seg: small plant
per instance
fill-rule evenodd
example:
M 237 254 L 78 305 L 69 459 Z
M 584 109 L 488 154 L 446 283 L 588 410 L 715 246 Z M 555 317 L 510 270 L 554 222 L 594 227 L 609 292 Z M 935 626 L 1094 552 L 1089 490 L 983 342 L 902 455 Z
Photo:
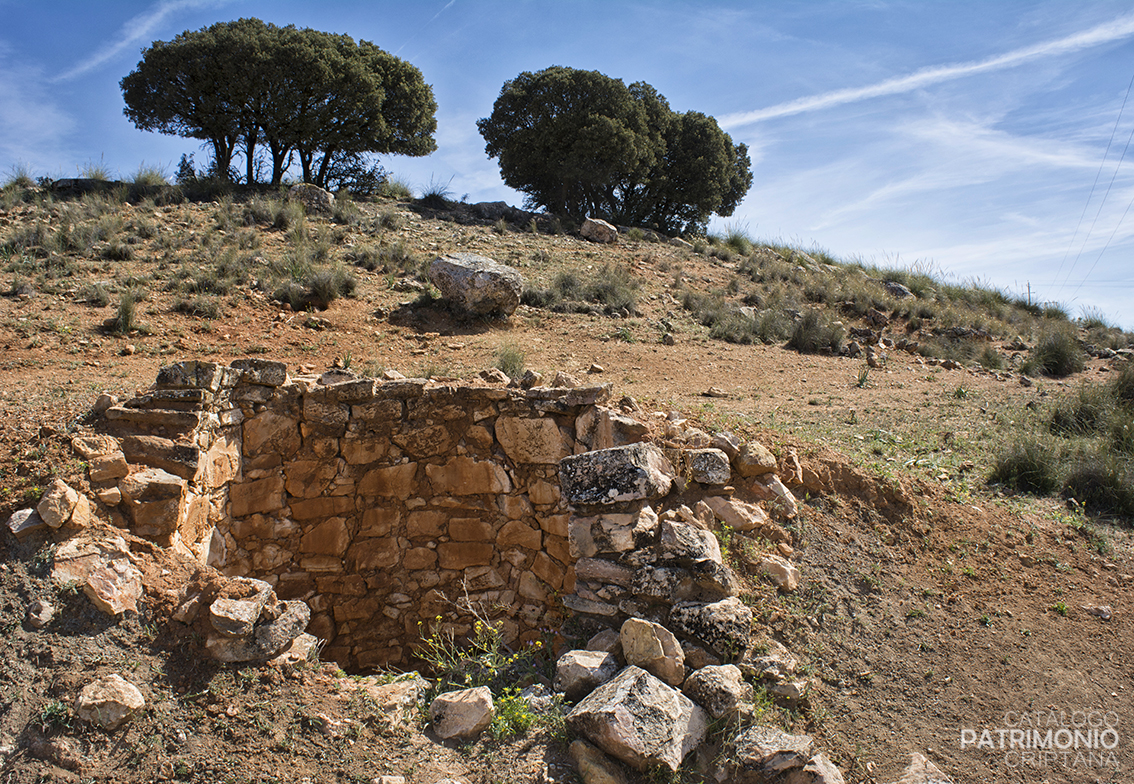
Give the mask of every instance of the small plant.
M 919 619 L 924 618 L 926 614 L 924 610 L 920 608 L 912 608 L 906 612 L 906 619 Z
M 116 316 L 109 320 L 106 325 L 111 332 L 120 335 L 125 335 L 139 328 L 136 319 L 136 294 L 131 290 L 127 290 L 121 294 Z
M 148 187 L 156 187 L 165 186 L 169 184 L 168 178 L 164 169 L 157 166 L 147 165 L 143 162 L 132 176 L 132 182 L 135 186 Z
M 981 615 L 979 621 L 983 626 L 988 627 L 992 626 L 992 620 L 989 614 L 986 613 Z
M 856 384 L 858 388 L 864 389 L 868 387 L 870 370 L 868 365 L 862 368 L 859 373 Z
M 450 206 L 450 197 L 453 195 L 450 187 L 452 180 L 451 176 L 448 182 L 442 183 L 438 180 L 431 179 L 429 184 L 425 188 L 419 201 L 423 205 L 431 209 L 438 210 L 447 210 Z
M 1013 442 L 998 456 L 990 476 L 990 482 L 1003 484 L 1015 490 L 1043 495 L 1054 492 L 1059 485 L 1059 457 L 1048 442 L 1042 442 L 1032 437 L 1022 437 Z
M 105 164 L 103 156 L 100 156 L 98 164 L 91 160 L 79 168 L 79 177 L 104 182 L 111 180 L 111 174 L 109 169 Z
M 501 696 L 494 700 L 494 707 L 495 713 L 489 728 L 494 740 L 505 740 L 526 735 L 536 718 L 526 700 L 515 687 L 505 687 Z
M 1068 614 L 1068 607 L 1065 602 L 1059 601 L 1052 605 L 1051 609 L 1058 614 L 1066 618 Z
M 803 353 L 837 353 L 843 343 L 845 333 L 842 326 L 833 322 L 822 312 L 812 308 L 806 312 L 797 324 L 788 342 L 788 347 Z
M 1029 375 L 1044 375 L 1060 378 L 1082 371 L 1085 365 L 1085 355 L 1074 335 L 1068 328 L 1050 330 L 1041 336 L 1021 367 L 1022 371 Z
M 495 367 L 513 379 L 518 379 L 523 375 L 525 368 L 525 356 L 523 351 L 513 343 L 504 343 L 496 350 Z
M 954 390 L 952 394 L 953 398 L 959 400 L 964 400 L 969 397 L 969 393 L 968 389 L 963 386 L 957 386 Z
M 72 729 L 73 717 L 70 707 L 63 702 L 57 700 L 47 703 L 40 711 L 37 718 L 41 731 L 46 734 L 68 730 Z

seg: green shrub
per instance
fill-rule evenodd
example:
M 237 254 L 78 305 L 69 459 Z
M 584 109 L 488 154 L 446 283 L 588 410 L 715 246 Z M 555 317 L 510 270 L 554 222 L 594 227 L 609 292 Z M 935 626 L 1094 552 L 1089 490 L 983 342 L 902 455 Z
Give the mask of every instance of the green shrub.
M 132 289 L 128 289 L 121 294 L 116 315 L 105 323 L 106 328 L 114 334 L 125 335 L 141 327 L 136 320 L 136 304 L 138 297 Z
M 199 318 L 216 319 L 221 315 L 221 306 L 215 297 L 205 296 L 197 296 L 190 298 L 177 300 L 173 307 L 174 311 Z
M 127 261 L 132 259 L 134 254 L 131 246 L 121 242 L 112 242 L 102 250 L 102 254 L 103 258 L 113 261 Z
M 310 294 L 310 301 L 313 306 L 321 310 L 325 309 L 334 301 L 342 297 L 347 297 L 353 294 L 357 287 L 357 280 L 351 272 L 340 266 L 331 268 L 316 270 L 308 280 L 307 286 Z
M 505 687 L 502 694 L 494 700 L 494 715 L 489 728 L 490 733 L 495 740 L 508 740 L 513 738 L 525 736 L 535 721 L 536 717 L 527 701 L 516 687 Z
M 1134 362 L 1128 360 L 1121 365 L 1117 373 L 1110 379 L 1109 386 L 1114 397 L 1118 403 L 1124 406 L 1134 406 Z
M 498 348 L 495 355 L 495 367 L 513 379 L 519 379 L 525 372 L 525 354 L 519 347 L 512 343 L 505 343 Z
M 165 186 L 169 184 L 168 178 L 164 169 L 152 165 L 148 166 L 143 162 L 132 176 L 132 183 L 137 186 L 144 187 L 156 187 Z
M 1043 495 L 1053 493 L 1060 486 L 1059 477 L 1060 471 L 1059 456 L 1050 443 L 1023 436 L 1007 446 L 996 459 L 989 481 L 1020 491 Z
M 384 198 L 402 200 L 408 200 L 412 198 L 412 191 L 408 183 L 405 179 L 399 177 L 387 176 L 378 189 L 378 195 Z
M 1107 431 L 1114 406 L 1110 391 L 1104 387 L 1092 384 L 1082 384 L 1074 395 L 1063 399 L 1055 403 L 1048 420 L 1048 427 L 1053 434 L 1068 437 L 1096 435 Z
M 834 323 L 821 311 L 811 309 L 806 312 L 796 325 L 788 341 L 788 347 L 803 353 L 837 353 L 842 347 L 845 334 L 842 325 Z
M 1063 491 L 1064 495 L 1077 501 L 1092 512 L 1122 516 L 1129 520 L 1134 519 L 1134 477 L 1124 461 L 1102 454 L 1081 457 L 1072 467 L 1065 482 Z
M 561 312 L 579 312 L 594 310 L 585 303 L 596 305 L 609 314 L 624 311 L 634 313 L 640 284 L 626 266 L 607 264 L 584 279 L 573 271 L 564 271 L 557 274 L 550 287 L 545 289 L 527 286 L 520 300 L 529 306 L 549 309 Z
M 344 191 L 340 191 L 336 196 L 331 217 L 334 222 L 341 225 L 354 225 L 360 222 L 362 217 L 362 211 L 354 201 L 350 199 L 349 194 Z
M 1085 366 L 1085 355 L 1071 332 L 1065 329 L 1054 329 L 1044 333 L 1031 350 L 1027 359 L 1020 368 L 1027 375 L 1044 375 L 1060 378 L 1082 371 Z

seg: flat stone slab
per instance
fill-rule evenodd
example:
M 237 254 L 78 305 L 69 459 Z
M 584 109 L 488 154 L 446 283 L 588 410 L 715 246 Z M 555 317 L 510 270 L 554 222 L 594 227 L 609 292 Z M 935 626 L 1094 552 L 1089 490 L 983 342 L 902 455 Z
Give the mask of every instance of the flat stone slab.
M 607 505 L 642 499 L 654 499 L 666 495 L 671 488 L 674 475 L 673 466 L 657 446 L 649 443 L 637 443 L 631 445 L 598 450 L 564 458 L 559 464 L 559 473 L 562 496 L 567 503 L 582 505 Z

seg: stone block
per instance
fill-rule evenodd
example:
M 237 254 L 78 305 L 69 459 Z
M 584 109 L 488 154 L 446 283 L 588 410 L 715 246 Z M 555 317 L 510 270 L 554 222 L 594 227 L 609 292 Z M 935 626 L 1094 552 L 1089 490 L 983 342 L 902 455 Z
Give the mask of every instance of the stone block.
M 441 543 L 437 548 L 440 568 L 447 569 L 462 570 L 470 566 L 490 565 L 496 548 L 491 543 L 453 542 Z
M 283 508 L 285 504 L 285 481 L 282 476 L 274 475 L 257 480 L 235 484 L 230 488 L 230 512 L 233 517 L 241 517 L 252 514 L 266 514 Z M 129 498 L 129 494 L 123 486 L 123 494 Z
M 358 484 L 358 493 L 363 496 L 376 496 L 391 497 L 405 500 L 413 494 L 416 488 L 415 478 L 418 466 L 417 462 L 409 462 L 392 466 L 376 468 L 365 474 Z
M 487 461 L 478 461 L 467 457 L 459 456 L 442 465 L 428 464 L 425 470 L 435 493 L 460 496 L 478 494 L 497 494 L 511 492 L 512 484 L 505 469 L 497 464 Z
M 509 458 L 519 464 L 557 464 L 562 458 L 572 454 L 574 447 L 572 440 L 563 433 L 552 418 L 525 418 L 501 416 L 497 418 L 495 425 L 495 436 Z
M 579 505 L 606 505 L 641 499 L 659 498 L 669 492 L 674 474 L 673 467 L 658 448 L 652 444 L 640 443 L 627 446 L 601 450 L 564 458 L 559 466 L 561 492 L 568 503 Z
M 344 520 L 338 517 L 333 517 L 317 525 L 305 534 L 300 540 L 300 551 L 304 553 L 341 556 L 345 553 L 351 539 L 349 531 Z

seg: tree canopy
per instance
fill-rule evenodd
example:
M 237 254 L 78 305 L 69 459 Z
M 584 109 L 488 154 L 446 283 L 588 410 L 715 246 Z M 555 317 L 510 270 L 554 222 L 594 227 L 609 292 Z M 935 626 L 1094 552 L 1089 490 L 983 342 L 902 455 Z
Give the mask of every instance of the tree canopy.
M 653 87 L 641 81 L 629 85 L 598 72 L 554 66 L 535 73 L 525 72 L 505 83 L 489 117 L 477 121 L 489 157 L 498 158 L 504 183 L 525 194 L 527 207 L 538 207 L 579 220 L 588 216 L 670 232 L 703 232 L 711 215 L 730 216 L 753 183 L 746 144 L 735 144 L 713 118 L 697 112 L 676 113 Z
M 271 158 L 271 181 L 278 184 L 295 155 L 300 161 L 304 181 L 324 185 L 341 167 L 356 164 L 364 154 L 427 155 L 437 147 L 434 141 L 436 103 L 419 70 L 369 42 L 295 26 L 280 27 L 251 18 L 184 32 L 167 42 L 156 41 L 144 51 L 137 68 L 121 80 L 126 116 L 140 129 L 199 139 L 211 146 L 215 174 L 228 179 L 235 156 L 244 156 L 246 182 L 255 182 L 258 175 L 257 149 L 263 144 Z

